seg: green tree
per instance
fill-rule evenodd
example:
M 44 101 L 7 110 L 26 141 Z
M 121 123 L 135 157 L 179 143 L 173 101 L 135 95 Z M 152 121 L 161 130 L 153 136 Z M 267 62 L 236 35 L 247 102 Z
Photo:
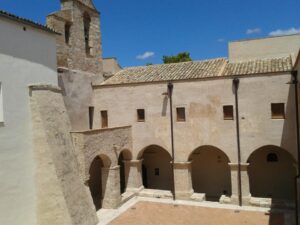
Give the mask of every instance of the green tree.
M 164 64 L 174 63 L 185 62 L 192 61 L 191 56 L 190 58 L 190 53 L 188 52 L 181 52 L 174 56 L 163 56 L 163 60 Z

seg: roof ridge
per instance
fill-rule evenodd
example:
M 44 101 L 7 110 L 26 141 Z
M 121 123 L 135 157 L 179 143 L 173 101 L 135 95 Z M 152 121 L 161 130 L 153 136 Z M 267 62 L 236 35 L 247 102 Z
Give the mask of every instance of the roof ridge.
M 51 28 L 47 26 L 42 24 L 26 18 L 24 18 L 0 9 L 0 16 L 10 19 L 30 25 L 36 28 L 41 29 L 48 32 L 58 34 L 60 34 Z
M 180 65 L 192 63 L 197 63 L 211 61 L 223 60 L 227 60 L 227 58 L 225 57 L 219 57 L 217 58 L 208 59 L 200 60 L 195 60 L 184 62 L 173 63 L 163 64 L 156 64 L 150 65 L 138 66 L 126 67 L 122 70 L 132 69 L 143 68 L 147 68 L 163 66 L 174 65 Z

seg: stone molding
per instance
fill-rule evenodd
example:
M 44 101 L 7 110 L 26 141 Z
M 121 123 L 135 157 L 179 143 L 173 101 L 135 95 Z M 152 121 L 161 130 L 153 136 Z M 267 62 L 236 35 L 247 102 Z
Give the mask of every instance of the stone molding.
M 50 91 L 59 93 L 63 93 L 62 92 L 61 88 L 60 88 L 57 86 L 49 84 L 30 84 L 32 85 L 28 85 L 28 87 L 30 91 L 30 93 L 33 91 Z
M 230 165 L 231 170 L 238 170 L 239 164 L 237 163 L 228 163 L 229 167 Z M 246 171 L 248 167 L 250 164 L 248 163 L 241 163 L 240 166 L 241 164 L 241 169 L 242 171 Z

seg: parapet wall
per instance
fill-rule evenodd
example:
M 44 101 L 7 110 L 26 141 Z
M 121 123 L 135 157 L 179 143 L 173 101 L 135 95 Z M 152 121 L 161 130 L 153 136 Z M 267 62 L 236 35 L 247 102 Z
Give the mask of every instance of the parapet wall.
M 71 128 L 69 120 L 60 90 L 56 87 L 44 85 L 30 86 L 30 94 L 33 128 L 33 142 L 36 166 L 36 177 L 35 175 L 37 194 L 37 224 L 42 225 L 95 225 L 98 221 L 95 209 L 90 194 L 81 180 L 79 175 L 78 164 L 72 143 L 70 132 Z

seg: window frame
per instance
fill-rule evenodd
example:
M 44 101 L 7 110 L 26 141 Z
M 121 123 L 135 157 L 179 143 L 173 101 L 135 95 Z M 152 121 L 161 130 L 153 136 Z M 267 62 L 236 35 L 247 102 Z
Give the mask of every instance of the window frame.
M 176 107 L 176 121 L 179 122 L 186 122 L 186 108 L 182 106 L 178 106 L 180 107 Z M 183 114 L 184 118 L 181 118 L 180 115 L 183 111 Z M 181 113 L 180 110 L 183 110 Z
M 146 120 L 146 118 L 145 109 L 140 108 L 136 110 L 137 114 L 137 122 L 145 122 Z M 143 116 L 142 115 L 143 118 L 140 117 L 141 114 L 138 112 L 142 112 Z
M 271 119 L 275 120 L 279 120 L 286 119 L 286 116 L 285 103 L 281 103 L 283 102 L 279 103 L 271 103 Z M 280 109 L 280 113 L 282 114 L 275 115 L 274 111 L 274 107 L 276 106 L 282 106 L 282 109 L 281 107 Z M 282 112 L 281 109 L 283 110 Z
M 108 128 L 108 111 L 106 110 L 102 110 L 100 111 L 101 119 L 101 128 L 104 129 Z
M 232 105 L 223 105 L 222 109 L 223 107 L 223 120 L 234 120 L 235 119 L 234 112 L 234 106 Z M 232 109 L 232 115 L 230 117 L 226 115 L 226 108 L 230 108 L 229 107 Z

